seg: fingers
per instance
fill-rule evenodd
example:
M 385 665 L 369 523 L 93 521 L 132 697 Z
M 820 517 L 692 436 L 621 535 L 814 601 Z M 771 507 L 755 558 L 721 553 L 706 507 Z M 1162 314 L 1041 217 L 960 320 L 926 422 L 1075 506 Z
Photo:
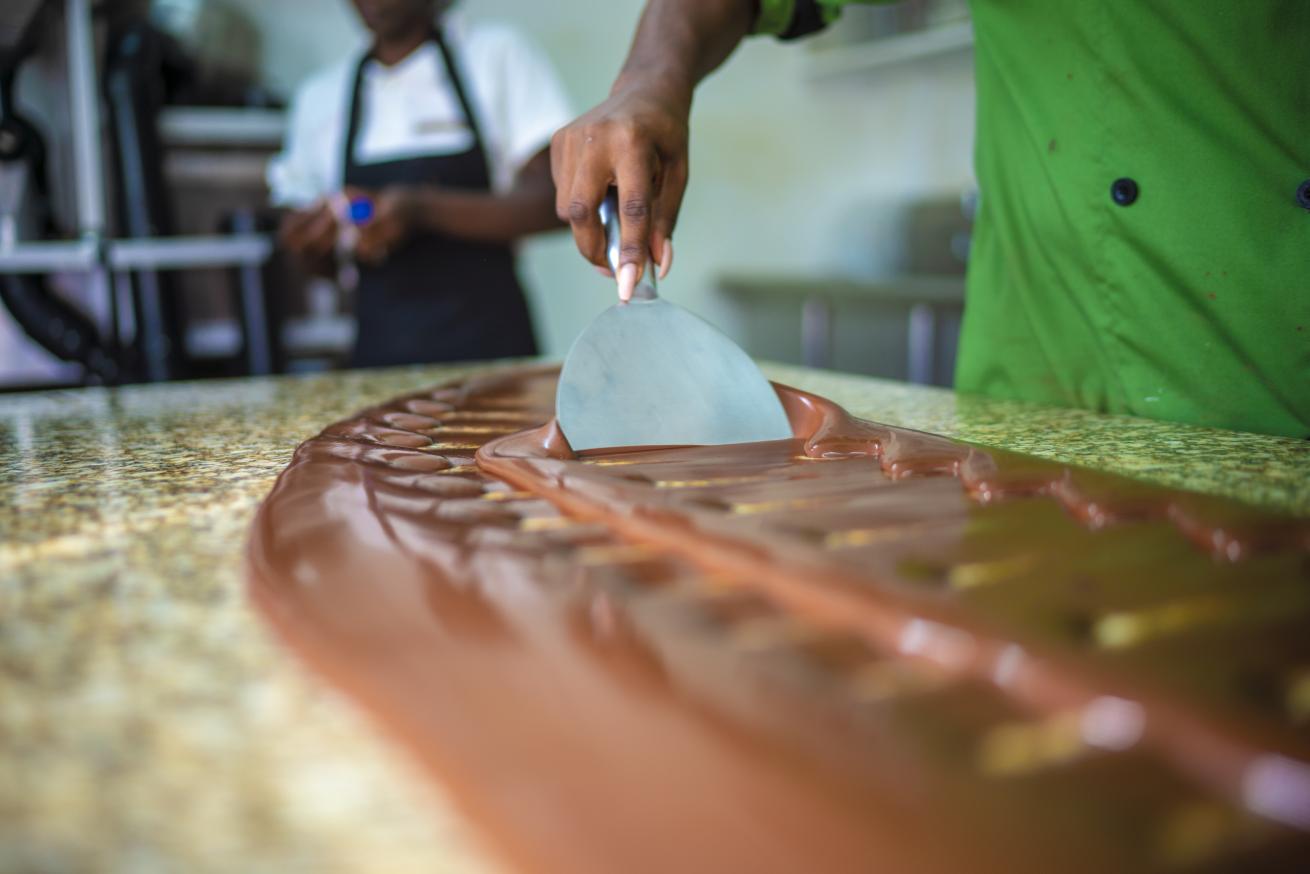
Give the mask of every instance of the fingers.
M 323 258 L 332 252 L 336 241 L 338 230 L 335 216 L 326 209 L 322 209 L 316 214 L 307 231 L 307 239 L 305 245 L 306 254 L 313 258 Z
M 619 165 L 616 172 L 618 210 L 620 225 L 620 269 L 618 275 L 618 294 L 621 301 L 629 301 L 637 284 L 643 276 L 650 253 L 650 223 L 654 167 L 653 152 L 630 136 L 625 136 Z
M 605 234 L 598 213 L 599 207 L 609 186 L 610 172 L 605 156 L 594 150 L 589 150 L 581 158 L 564 198 L 564 211 L 561 217 L 570 224 L 578 250 L 591 263 L 608 269 Z
M 389 255 L 405 238 L 404 229 L 390 216 L 386 216 L 359 227 L 357 239 L 354 250 L 355 257 L 360 261 L 366 263 L 378 263 L 386 259 Z
M 667 277 L 671 268 L 673 260 L 673 246 L 671 238 L 664 238 L 662 241 L 658 273 L 658 276 L 661 282 Z
M 364 263 L 377 263 L 383 260 L 387 254 L 386 245 L 380 234 L 375 231 L 376 225 L 369 225 L 361 228 L 354 249 L 354 255 L 357 260 Z
M 577 123 L 559 129 L 552 138 L 550 152 L 552 175 L 555 188 L 555 207 L 557 218 L 571 227 L 577 248 L 584 258 L 600 268 L 604 266 L 603 260 L 597 260 L 593 242 L 589 240 L 585 246 L 579 231 L 585 232 L 591 211 L 586 202 L 590 197 L 575 194 L 575 183 L 579 177 L 578 168 L 581 151 L 578 143 L 586 138 L 577 131 Z
M 337 229 L 335 216 L 323 204 L 315 208 L 290 214 L 284 219 L 279 235 L 283 245 L 294 254 L 307 258 L 320 258 L 331 252 L 335 242 Z
M 651 226 L 651 249 L 653 257 L 659 265 L 659 278 L 663 280 L 671 269 L 673 258 L 672 236 L 688 181 L 686 157 L 674 157 L 664 163 L 658 194 L 653 207 L 653 216 Z
M 278 232 L 279 241 L 288 248 L 296 248 L 300 246 L 306 230 L 314 218 L 315 210 L 299 210 L 286 213 L 281 220 Z
M 365 263 L 377 263 L 385 260 L 411 237 L 413 217 L 417 202 L 413 191 L 403 186 L 391 186 L 379 192 L 368 193 L 358 189 L 346 188 L 346 194 L 351 196 L 352 200 L 367 198 L 370 205 L 368 219 L 355 222 L 354 254 L 359 261 Z
M 639 280 L 643 273 L 650 254 L 651 214 L 655 167 L 654 153 L 648 148 L 634 142 L 626 145 L 621 152 L 616 174 L 620 227 L 620 264 L 625 268 L 629 265 L 635 266 L 635 276 Z
M 549 149 L 552 181 L 555 191 L 555 209 L 557 218 L 564 223 L 570 223 L 569 203 L 572 191 L 572 183 L 575 175 L 576 163 L 570 125 L 558 130 L 552 137 Z
M 558 217 L 571 226 L 578 250 L 587 260 L 601 268 L 607 266 L 605 233 L 597 211 L 610 185 L 617 186 L 620 230 L 619 265 L 620 295 L 626 297 L 641 277 L 648 259 L 653 259 L 662 274 L 668 272 L 673 252 L 668 243 L 686 185 L 688 95 L 655 83 L 646 87 L 635 87 L 615 92 L 603 103 L 553 136 L 550 153 Z

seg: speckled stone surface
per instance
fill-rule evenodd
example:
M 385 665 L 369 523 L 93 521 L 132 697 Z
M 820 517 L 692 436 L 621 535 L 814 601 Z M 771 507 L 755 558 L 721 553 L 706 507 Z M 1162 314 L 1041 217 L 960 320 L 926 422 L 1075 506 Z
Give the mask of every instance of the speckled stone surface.
M 305 673 L 275 642 L 246 602 L 241 572 L 244 539 L 255 508 L 298 443 L 359 408 L 469 371 L 436 367 L 302 377 L 0 396 L 0 867 L 0 871 L 495 871 L 497 866 L 437 787 L 430 786 L 349 704 Z M 769 377 L 833 398 L 859 416 L 1310 514 L 1310 443 L 958 397 L 949 392 L 795 368 L 768 366 Z

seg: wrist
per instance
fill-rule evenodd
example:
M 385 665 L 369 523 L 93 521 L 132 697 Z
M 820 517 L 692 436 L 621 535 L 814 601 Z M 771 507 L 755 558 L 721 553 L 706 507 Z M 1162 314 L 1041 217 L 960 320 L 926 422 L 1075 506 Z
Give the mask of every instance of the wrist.
M 637 94 L 652 98 L 664 105 L 677 108 L 685 114 L 689 114 L 695 85 L 693 78 L 684 70 L 673 64 L 640 65 L 634 69 L 631 63 L 620 72 L 611 89 L 610 97 L 625 94 Z
M 406 226 L 413 231 L 432 231 L 439 228 L 443 201 L 439 189 L 429 186 L 414 186 L 405 189 L 400 202 L 401 215 Z

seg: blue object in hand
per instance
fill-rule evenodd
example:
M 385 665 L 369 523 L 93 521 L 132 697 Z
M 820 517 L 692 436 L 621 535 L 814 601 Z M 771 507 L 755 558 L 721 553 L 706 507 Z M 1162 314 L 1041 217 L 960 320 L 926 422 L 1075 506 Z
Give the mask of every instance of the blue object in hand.
M 363 225 L 372 219 L 374 215 L 374 205 L 371 199 L 366 197 L 352 199 L 349 204 L 349 214 L 351 222 L 357 225 Z

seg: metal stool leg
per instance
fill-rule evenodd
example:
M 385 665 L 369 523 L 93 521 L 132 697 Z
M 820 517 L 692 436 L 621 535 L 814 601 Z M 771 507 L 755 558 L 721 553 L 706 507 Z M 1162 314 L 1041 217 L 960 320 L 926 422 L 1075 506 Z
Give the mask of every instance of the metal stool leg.
M 935 367 L 936 314 L 931 304 L 921 303 L 912 307 L 909 314 L 907 376 L 910 382 L 918 384 L 932 384 Z

